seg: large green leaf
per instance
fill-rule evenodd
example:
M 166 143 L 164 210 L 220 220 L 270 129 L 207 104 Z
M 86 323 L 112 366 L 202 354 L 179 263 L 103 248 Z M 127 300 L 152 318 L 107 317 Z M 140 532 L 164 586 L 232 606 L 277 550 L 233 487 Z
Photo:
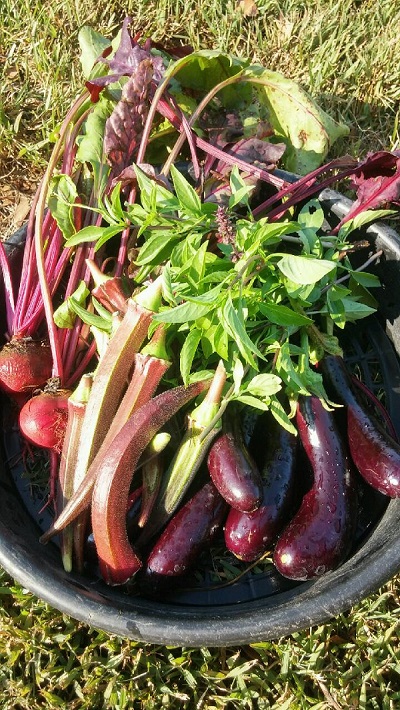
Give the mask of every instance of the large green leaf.
M 281 272 L 292 282 L 302 285 L 311 285 L 316 283 L 326 275 L 336 268 L 336 264 L 331 261 L 322 259 L 312 258 L 294 255 L 286 255 L 280 259 L 277 265 Z
M 284 141 L 288 146 L 283 158 L 285 167 L 295 173 L 304 175 L 320 165 L 334 142 L 340 137 L 349 134 L 348 127 L 336 121 L 320 108 L 300 85 L 278 72 L 271 71 L 257 65 L 247 68 L 244 76 L 257 85 L 260 101 L 267 105 L 270 121 L 275 131 Z
M 175 76 L 182 87 L 206 94 L 221 82 L 242 72 L 249 62 L 217 50 L 199 50 L 174 62 L 166 72 L 166 76 Z M 228 86 L 221 90 L 219 97 L 224 105 L 229 108 L 237 107 L 240 102 L 248 103 L 251 101 L 252 89 L 247 84 L 236 84 Z
M 92 28 L 88 26 L 83 26 L 79 31 L 78 36 L 78 40 L 81 52 L 80 59 L 83 73 L 86 79 L 93 78 L 105 72 L 107 66 L 101 63 L 95 65 L 98 59 L 107 48 L 111 46 L 110 41 L 97 32 Z

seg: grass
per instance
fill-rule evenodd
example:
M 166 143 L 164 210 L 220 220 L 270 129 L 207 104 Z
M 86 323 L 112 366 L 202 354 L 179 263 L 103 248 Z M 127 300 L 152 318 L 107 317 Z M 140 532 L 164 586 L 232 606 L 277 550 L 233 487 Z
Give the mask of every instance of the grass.
M 351 125 L 351 133 L 335 150 L 362 157 L 370 150 L 399 147 L 400 47 L 398 40 L 400 4 L 391 0 L 308 0 L 256 0 L 257 16 L 245 17 L 233 0 L 214 2 L 207 0 L 127 0 L 124 6 L 116 2 L 61 0 L 57 3 L 22 0 L 3 0 L 0 9 L 0 60 L 2 71 L 0 96 L 0 232 L 4 237 L 23 221 L 23 212 L 43 171 L 58 124 L 81 85 L 77 38 L 79 28 L 86 23 L 112 36 L 126 14 L 132 15 L 136 29 L 159 40 L 174 38 L 198 47 L 221 47 L 239 55 L 247 55 L 301 82 L 328 112 Z M 71 619 L 50 608 L 0 571 L 0 709 L 11 710 L 66 707 L 122 710 L 126 708 L 187 708 L 191 710 L 230 708 L 281 710 L 357 708 L 361 710 L 393 710 L 400 706 L 399 577 L 332 622 L 275 641 L 235 648 L 169 648 L 116 638 Z

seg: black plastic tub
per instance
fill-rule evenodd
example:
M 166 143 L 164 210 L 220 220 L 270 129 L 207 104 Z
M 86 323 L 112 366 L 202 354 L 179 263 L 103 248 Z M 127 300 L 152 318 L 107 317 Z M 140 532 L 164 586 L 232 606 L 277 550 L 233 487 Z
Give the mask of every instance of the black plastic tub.
M 41 545 L 38 537 L 49 525 L 49 512 L 38 513 L 43 502 L 32 495 L 31 482 L 21 476 L 19 435 L 8 425 L 7 406 L 5 401 L 2 406 L 3 424 L 3 450 L 0 465 L 0 565 L 23 586 L 58 610 L 104 631 L 144 642 L 182 646 L 230 646 L 277 638 L 325 621 L 349 608 L 387 582 L 400 568 L 400 548 L 398 537 L 400 526 L 400 499 L 392 500 L 366 489 L 363 494 L 358 535 L 350 558 L 339 569 L 311 582 L 294 583 L 286 581 L 268 566 L 267 571 L 249 572 L 233 584 L 213 586 L 204 574 L 203 582 L 194 589 L 178 591 L 155 601 L 105 584 L 94 575 L 67 574 L 63 571 L 56 543 Z M 345 350 L 349 364 L 354 366 L 370 388 L 383 395 L 397 432 L 400 437 L 400 301 L 398 287 L 400 283 L 400 237 L 389 227 L 376 225 L 367 229 L 371 243 L 384 253 L 375 268 L 382 282 L 379 297 L 379 314 L 346 330 Z M 336 192 L 324 191 L 321 195 L 328 217 L 345 215 L 351 203 Z M 23 231 L 11 239 L 16 254 L 24 235 Z

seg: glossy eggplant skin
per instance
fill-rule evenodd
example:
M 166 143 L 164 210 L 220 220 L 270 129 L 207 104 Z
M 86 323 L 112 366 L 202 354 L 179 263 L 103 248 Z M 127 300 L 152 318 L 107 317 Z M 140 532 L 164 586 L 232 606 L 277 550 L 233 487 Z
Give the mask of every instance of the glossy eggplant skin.
M 207 457 L 207 465 L 210 476 L 216 488 L 227 503 L 233 508 L 242 512 L 250 512 L 258 508 L 262 499 L 262 481 L 261 474 L 257 466 L 244 443 L 238 420 L 229 420 L 227 427 L 212 444 Z
M 227 505 L 211 481 L 207 481 L 193 496 L 172 518 L 149 554 L 145 572 L 146 584 L 153 580 L 156 585 L 160 582 L 160 578 L 167 579 L 182 576 L 193 566 L 199 555 L 209 544 L 224 522 L 227 512 Z
M 333 388 L 336 395 L 347 408 L 347 434 L 351 456 L 357 469 L 366 482 L 381 493 L 392 498 L 400 497 L 400 446 L 367 408 L 355 391 L 345 364 L 343 360 L 336 356 L 326 356 L 322 362 L 322 371 L 324 376 Z
M 263 483 L 263 492 L 261 504 L 256 511 L 245 513 L 231 508 L 228 514 L 224 531 L 226 547 L 239 559 L 250 562 L 254 561 L 271 548 L 278 535 L 289 520 L 294 511 L 297 497 L 296 488 L 298 457 L 298 437 L 281 426 L 269 412 L 259 418 L 256 429 L 257 437 L 260 438 L 265 450 L 263 466 L 261 472 Z
M 299 397 L 296 421 L 301 441 L 312 467 L 314 479 L 311 489 L 304 496 L 298 512 L 279 537 L 274 551 L 273 558 L 277 570 L 284 576 L 294 580 L 306 580 L 316 578 L 337 567 L 348 556 L 354 536 L 357 519 L 357 499 L 356 476 L 346 445 L 336 425 L 333 412 L 325 410 L 319 398 L 313 396 L 305 397 Z

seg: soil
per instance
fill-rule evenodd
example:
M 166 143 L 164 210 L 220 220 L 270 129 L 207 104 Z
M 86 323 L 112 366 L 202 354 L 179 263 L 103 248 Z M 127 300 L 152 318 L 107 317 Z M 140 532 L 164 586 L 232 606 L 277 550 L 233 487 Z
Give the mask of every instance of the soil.
M 16 168 L 9 167 L 7 164 L 0 160 L 0 239 L 5 240 L 27 221 L 28 216 L 33 197 L 36 190 L 40 177 L 39 173 L 36 174 L 31 165 L 25 169 L 20 165 Z

